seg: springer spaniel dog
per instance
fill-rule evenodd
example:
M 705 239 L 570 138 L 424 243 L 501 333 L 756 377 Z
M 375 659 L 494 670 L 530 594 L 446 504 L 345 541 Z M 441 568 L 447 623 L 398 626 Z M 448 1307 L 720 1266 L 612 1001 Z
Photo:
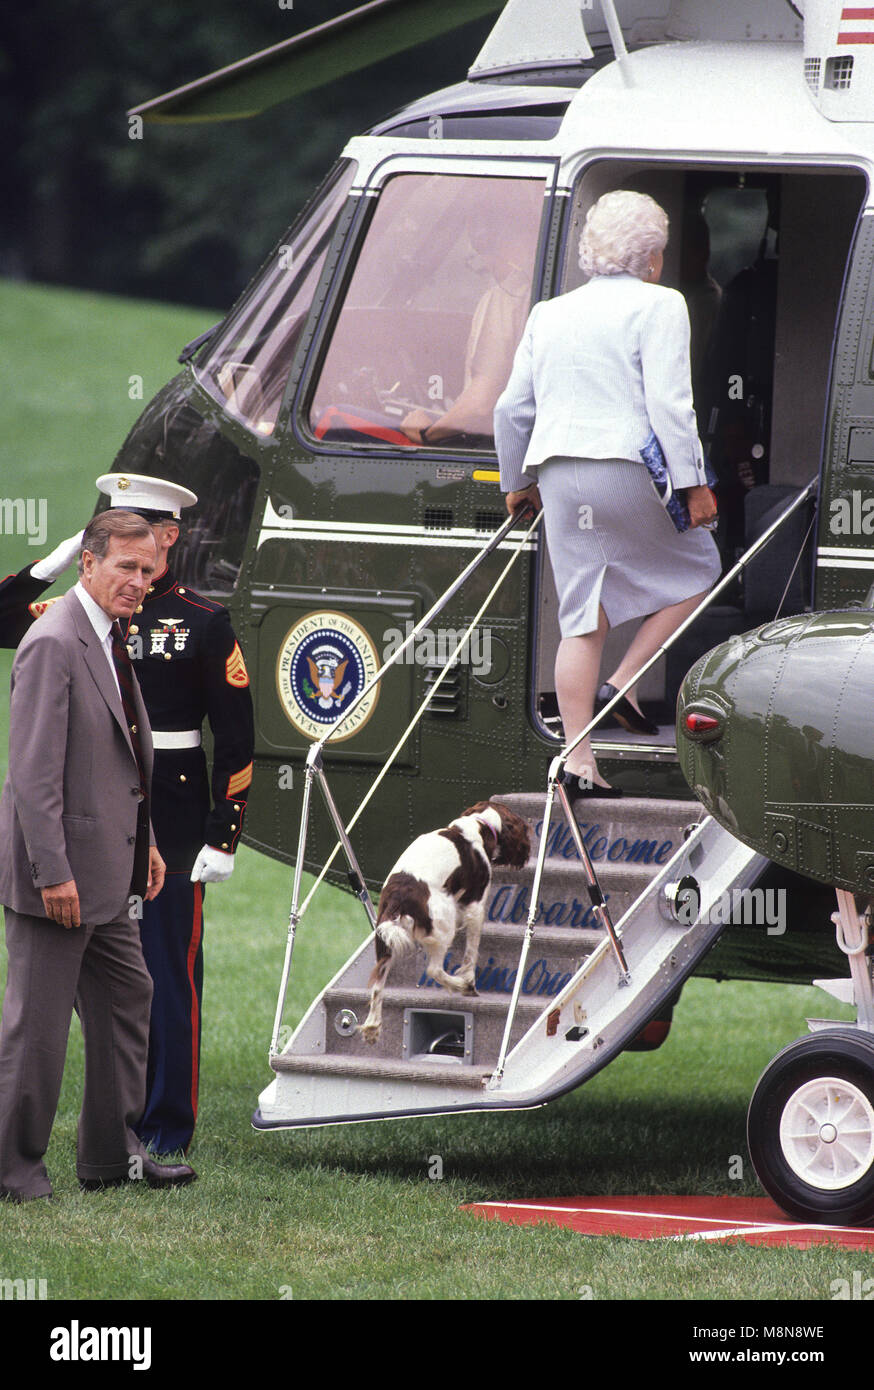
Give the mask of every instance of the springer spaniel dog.
M 481 932 L 493 864 L 523 868 L 530 853 L 530 835 L 525 821 L 501 804 L 481 800 L 444 828 L 419 836 L 401 856 L 386 879 L 379 901 L 375 935 L 376 965 L 370 979 L 370 1010 L 360 1032 L 368 1044 L 377 1042 L 382 1018 L 382 996 L 394 954 L 402 954 L 421 944 L 427 956 L 426 973 L 437 983 L 461 994 L 476 995 L 475 974 Z M 466 949 L 458 974 L 449 976 L 441 964 L 459 929 L 466 928 Z

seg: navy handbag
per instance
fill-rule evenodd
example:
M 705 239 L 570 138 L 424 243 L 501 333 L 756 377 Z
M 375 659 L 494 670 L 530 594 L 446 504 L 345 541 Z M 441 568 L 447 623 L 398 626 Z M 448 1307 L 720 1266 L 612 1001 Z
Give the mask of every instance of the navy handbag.
M 673 489 L 663 452 L 659 440 L 652 432 L 641 450 L 641 457 L 649 472 L 651 481 L 656 494 L 678 532 L 682 533 L 690 528 L 691 518 L 685 502 Z M 705 456 L 705 477 L 707 485 L 712 488 L 718 480 L 708 460 Z M 714 521 L 707 529 L 714 529 L 716 524 Z

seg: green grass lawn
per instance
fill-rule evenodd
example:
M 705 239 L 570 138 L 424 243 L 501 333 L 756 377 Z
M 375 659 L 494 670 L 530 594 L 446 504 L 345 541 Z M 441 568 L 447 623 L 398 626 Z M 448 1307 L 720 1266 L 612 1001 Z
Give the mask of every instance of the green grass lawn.
M 128 1299 L 320 1299 L 579 1299 L 586 1289 L 594 1299 L 829 1299 L 832 1280 L 873 1273 L 871 1256 L 822 1248 L 805 1251 L 587 1238 L 550 1226 L 517 1228 L 480 1220 L 458 1209 L 465 1203 L 494 1198 L 654 1193 L 760 1194 L 745 1151 L 746 1101 L 759 1073 L 780 1045 L 804 1030 L 803 1013 L 818 1007 L 814 990 L 692 981 L 683 993 L 668 1042 L 655 1054 L 625 1054 L 582 1089 L 541 1110 L 500 1115 L 460 1116 L 269 1134 L 257 1134 L 248 1124 L 260 1090 L 272 1077 L 266 1061 L 290 896 L 290 872 L 244 848 L 231 883 L 208 890 L 201 1111 L 192 1159 L 201 1176 L 193 1187 L 164 1194 L 143 1188 L 81 1195 L 75 1180 L 75 1131 L 81 1084 L 81 1040 L 75 1023 L 59 1113 L 47 1160 L 57 1195 L 56 1203 L 0 1208 L 0 1270 L 47 1279 L 49 1298 Z M 300 929 L 289 1018 L 294 1020 L 362 935 L 350 898 L 330 888 Z M 443 1180 L 428 1179 L 434 1155 L 442 1157 Z
M 592 1239 L 547 1226 L 516 1228 L 473 1218 L 461 1204 L 491 1198 L 652 1193 L 760 1194 L 745 1148 L 745 1113 L 755 1080 L 776 1050 L 805 1031 L 804 1017 L 829 1008 L 818 990 L 691 981 L 680 998 L 671 1035 L 659 1053 L 623 1055 L 582 1089 L 541 1110 L 258 1134 L 249 1125 L 259 1092 L 272 1078 L 266 1058 L 284 949 L 292 872 L 243 847 L 231 882 L 207 890 L 201 1114 L 191 1158 L 201 1178 L 190 1188 L 161 1194 L 142 1187 L 81 1195 L 75 1181 L 75 1136 L 82 1077 L 81 1037 L 74 1021 L 62 1098 L 47 1161 L 58 1198 L 53 1204 L 0 1205 L 0 1277 L 46 1278 L 49 1299 L 241 1300 L 482 1299 L 597 1300 L 829 1300 L 832 1280 L 874 1273 L 874 1259 L 857 1251 L 759 1249 L 750 1246 Z M 5 391 L 0 402 L 3 494 L 49 499 L 49 546 L 85 522 L 95 502 L 94 476 L 105 470 L 143 402 L 128 398 L 130 376 L 142 375 L 146 399 L 173 373 L 178 349 L 211 321 L 205 314 L 0 282 Z M 363 936 L 361 906 L 337 889 L 323 888 L 299 930 L 287 1019 L 294 1022 Z M 36 557 L 22 537 L 1 537 L 3 574 Z M 0 760 L 5 769 L 9 653 L 0 660 Z M 434 1155 L 442 1157 L 443 1179 L 428 1177 Z
M 110 470 L 118 449 L 147 402 L 179 368 L 175 358 L 183 346 L 217 319 L 219 314 L 0 280 L 0 366 L 4 387 L 0 401 L 0 496 L 46 498 L 49 548 L 87 522 L 98 499 L 95 477 Z M 46 549 L 30 546 L 26 536 L 0 535 L 0 577 L 39 557 Z

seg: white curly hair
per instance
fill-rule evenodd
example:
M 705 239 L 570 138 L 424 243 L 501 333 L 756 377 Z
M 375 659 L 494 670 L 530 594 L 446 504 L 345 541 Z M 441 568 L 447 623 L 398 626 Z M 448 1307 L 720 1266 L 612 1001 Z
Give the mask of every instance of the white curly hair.
M 603 195 L 589 210 L 580 240 L 580 267 L 587 276 L 605 276 L 627 273 L 643 278 L 647 273 L 653 255 L 664 250 L 668 239 L 668 217 L 660 205 L 647 195 L 627 190 L 616 190 Z

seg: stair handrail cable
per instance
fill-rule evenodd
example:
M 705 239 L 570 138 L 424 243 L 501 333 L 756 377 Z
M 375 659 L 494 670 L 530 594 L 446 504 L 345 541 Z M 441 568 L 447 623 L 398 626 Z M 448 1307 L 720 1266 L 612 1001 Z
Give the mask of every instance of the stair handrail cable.
M 349 708 L 309 750 L 305 766 L 305 781 L 285 957 L 269 1055 L 273 1056 L 277 1051 L 290 974 L 296 930 L 313 897 L 341 848 L 345 851 L 350 870 L 350 881 L 367 914 L 371 927 L 375 927 L 375 914 L 371 900 L 348 837 L 413 730 L 424 714 L 459 654 L 463 649 L 530 538 L 542 520 L 542 511 L 536 514 L 492 587 L 446 661 L 346 826 L 342 822 L 327 784 L 322 755 L 324 745 L 349 716 L 354 707 L 400 657 L 421 630 L 445 605 L 515 524 L 526 519 L 532 508 L 521 508 L 507 519 L 379 670 Z M 338 835 L 338 839 L 302 904 L 300 895 L 312 786 L 317 781 Z
M 305 765 L 305 778 L 299 827 L 298 844 L 295 864 L 289 926 L 293 941 L 293 924 L 297 924 L 302 913 L 298 910 L 313 779 L 320 771 L 324 746 L 365 697 L 379 682 L 387 670 L 396 663 L 420 633 L 441 610 L 488 554 L 499 545 L 512 527 L 529 509 L 523 509 L 517 514 L 509 516 L 420 620 L 406 638 L 362 689 L 348 708 L 309 748 Z M 290 959 L 287 955 L 281 983 L 280 1005 L 276 1011 L 279 1017 L 286 990 Z M 327 869 L 327 864 L 313 888 L 320 884 Z M 274 1027 L 274 1043 L 281 1024 Z M 335 846 L 329 865 L 335 856 L 339 845 Z M 303 909 L 309 904 L 309 894 Z
M 816 492 L 818 479 L 816 475 L 750 547 L 660 647 L 562 750 L 550 764 L 541 833 L 541 842 L 535 868 L 528 913 L 513 990 L 504 1029 L 498 1061 L 489 1083 L 492 1088 L 499 1085 L 504 1072 L 510 1037 L 521 992 L 521 986 L 539 907 L 539 895 L 545 860 L 545 850 L 557 785 L 564 782 L 566 761 L 571 753 L 651 668 L 714 600 L 743 570 L 746 566 L 768 543 L 790 516 Z M 620 984 L 627 976 L 620 934 L 613 931 L 611 922 L 608 931 L 620 968 Z M 604 901 L 595 877 L 595 885 L 590 887 L 593 905 L 602 906 Z M 573 834 L 571 806 L 565 795 L 561 799 L 569 829 Z M 579 853 L 579 835 L 575 839 Z M 587 853 L 583 858 L 584 865 L 588 860 Z

